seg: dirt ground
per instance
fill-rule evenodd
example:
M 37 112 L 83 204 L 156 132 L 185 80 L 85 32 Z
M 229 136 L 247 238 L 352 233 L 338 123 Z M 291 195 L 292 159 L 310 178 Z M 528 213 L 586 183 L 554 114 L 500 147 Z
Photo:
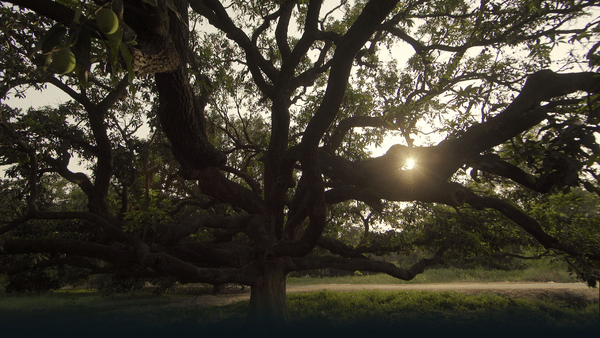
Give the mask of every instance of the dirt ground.
M 581 283 L 462 283 L 440 284 L 413 284 L 409 285 L 387 284 L 326 284 L 291 286 L 287 287 L 287 293 L 302 292 L 314 292 L 324 290 L 344 292 L 367 290 L 383 290 L 390 291 L 413 290 L 448 291 L 459 292 L 470 295 L 481 293 L 494 293 L 513 298 L 532 300 L 540 300 L 563 301 L 572 304 L 583 305 L 589 302 L 599 302 L 599 289 L 592 289 Z M 174 297 L 171 306 L 220 306 L 250 299 L 250 288 L 227 288 L 225 294 L 219 295 L 207 295 L 183 297 Z

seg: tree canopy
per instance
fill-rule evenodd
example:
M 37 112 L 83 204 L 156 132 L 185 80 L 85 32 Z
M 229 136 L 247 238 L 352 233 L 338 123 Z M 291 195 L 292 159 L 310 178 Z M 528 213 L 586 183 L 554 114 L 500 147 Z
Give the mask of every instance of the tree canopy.
M 94 274 L 104 273 L 134 277 L 175 277 L 182 283 L 238 283 L 251 286 L 249 323 L 280 323 L 286 321 L 285 278 L 289 272 L 325 268 L 381 272 L 406 280 L 447 259 L 477 255 L 522 255 L 524 247 L 539 255 L 552 253 L 566 258 L 580 279 L 592 282 L 600 278 L 600 236 L 597 207 L 599 155 L 600 23 L 596 1 L 491 1 L 296 0 L 266 1 L 168 0 L 1 0 L 0 163 L 4 169 L 0 231 L 0 273 L 10 275 L 57 266 L 82 267 Z M 72 98 L 61 105 L 24 110 L 15 107 L 11 98 L 49 89 L 52 85 Z M 387 253 L 410 253 L 422 246 L 431 254 L 406 267 L 380 258 Z M 373 155 L 385 145 L 385 155 Z M 359 227 L 359 237 L 349 234 Z

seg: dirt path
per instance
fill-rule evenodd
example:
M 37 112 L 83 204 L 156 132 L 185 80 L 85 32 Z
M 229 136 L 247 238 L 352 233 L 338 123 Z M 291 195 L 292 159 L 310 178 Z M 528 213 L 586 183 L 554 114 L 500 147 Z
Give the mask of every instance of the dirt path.
M 599 289 L 591 289 L 582 283 L 506 283 L 461 283 L 439 284 L 327 284 L 305 285 L 295 285 L 287 287 L 287 293 L 304 292 L 315 292 L 323 290 L 342 292 L 369 290 L 401 291 L 406 290 L 453 291 L 471 295 L 486 292 L 494 293 L 514 298 L 519 298 L 531 300 L 552 300 L 565 301 L 573 303 L 599 302 Z M 250 288 L 231 292 L 221 295 L 208 295 L 173 299 L 180 306 L 220 306 L 250 299 Z

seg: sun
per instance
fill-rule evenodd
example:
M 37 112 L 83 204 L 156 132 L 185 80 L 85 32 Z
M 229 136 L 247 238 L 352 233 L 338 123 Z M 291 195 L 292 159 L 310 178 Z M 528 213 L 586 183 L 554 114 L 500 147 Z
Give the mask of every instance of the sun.
M 410 170 L 414 168 L 416 164 L 416 160 L 414 158 L 410 157 L 406 159 L 404 165 L 402 169 L 406 170 Z

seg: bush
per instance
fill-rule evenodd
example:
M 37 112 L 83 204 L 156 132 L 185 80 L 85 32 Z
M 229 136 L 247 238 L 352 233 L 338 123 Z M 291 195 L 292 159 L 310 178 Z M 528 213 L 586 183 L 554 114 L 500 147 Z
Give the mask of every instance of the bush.
M 92 288 L 96 289 L 103 297 L 112 297 L 116 294 L 120 293 L 131 292 L 141 289 L 146 284 L 146 280 L 138 278 L 121 276 L 106 274 L 99 274 L 92 277 L 88 285 Z
M 174 291 L 176 286 L 178 285 L 179 279 L 175 277 L 167 276 L 162 276 L 164 277 L 159 277 L 148 280 L 148 283 L 150 283 L 153 289 L 153 293 L 157 295 L 161 295 L 166 292 Z
M 0 295 L 2 295 L 6 293 L 6 287 L 8 286 L 9 282 L 8 277 L 5 275 L 0 275 Z
M 10 275 L 5 275 L 4 288 L 4 293 L 36 293 L 41 294 L 53 290 L 59 289 L 68 285 L 75 286 L 85 284 L 89 276 L 89 270 L 67 265 L 58 265 L 50 267 L 34 269 L 24 271 Z

